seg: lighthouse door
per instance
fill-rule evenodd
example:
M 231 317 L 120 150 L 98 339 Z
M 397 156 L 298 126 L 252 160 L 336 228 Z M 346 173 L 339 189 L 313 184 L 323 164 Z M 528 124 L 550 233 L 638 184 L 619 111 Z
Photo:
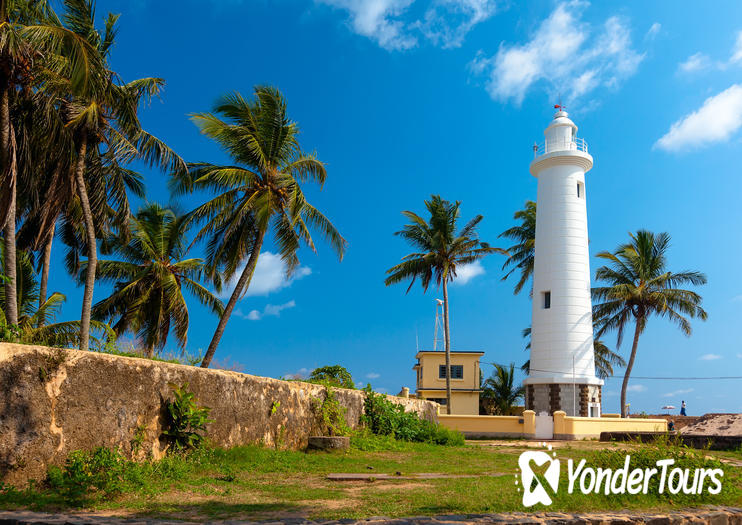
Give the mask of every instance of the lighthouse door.
M 540 414 L 535 416 L 535 439 L 553 439 L 553 435 L 554 427 L 553 417 L 549 415 L 545 412 L 541 412 Z

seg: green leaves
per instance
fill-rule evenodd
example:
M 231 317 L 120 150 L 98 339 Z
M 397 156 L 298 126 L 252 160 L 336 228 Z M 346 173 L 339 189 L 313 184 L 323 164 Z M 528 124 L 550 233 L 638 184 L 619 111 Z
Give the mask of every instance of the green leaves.
M 483 218 L 480 214 L 471 219 L 456 235 L 457 222 L 460 215 L 460 201 L 449 202 L 434 194 L 430 199 L 424 202 L 431 217 L 427 221 L 410 210 L 401 212 L 410 222 L 395 234 L 402 237 L 417 251 L 402 258 L 402 262 L 387 270 L 388 277 L 384 280 L 387 286 L 409 279 L 408 293 L 416 279 L 420 279 L 423 288 L 426 292 L 431 282 L 439 286 L 445 281 L 455 280 L 457 266 L 472 263 L 492 253 L 508 254 L 503 249 L 491 247 L 488 243 L 480 242 L 477 233 L 477 227 Z
M 200 447 L 203 443 L 206 426 L 210 421 L 208 417 L 211 408 L 198 406 L 194 393 L 188 390 L 188 382 L 179 387 L 174 384 L 170 384 L 174 396 L 173 400 L 168 402 L 166 406 L 166 424 L 163 434 L 176 450 L 188 450 Z

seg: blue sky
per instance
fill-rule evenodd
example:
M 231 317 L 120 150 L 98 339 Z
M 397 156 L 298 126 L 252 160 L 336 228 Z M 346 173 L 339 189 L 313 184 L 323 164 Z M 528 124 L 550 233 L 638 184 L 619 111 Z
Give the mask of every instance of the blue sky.
M 511 2 L 492 0 L 227 0 L 217 2 L 133 0 L 99 0 L 97 11 L 122 13 L 113 63 L 124 79 L 158 75 L 168 82 L 161 100 L 142 110 L 142 122 L 189 161 L 225 162 L 224 153 L 197 132 L 187 115 L 208 110 L 220 94 L 236 89 L 247 95 L 255 84 L 274 84 L 287 96 L 291 116 L 302 126 L 301 143 L 327 163 L 329 175 L 324 190 L 307 189 L 311 201 L 331 218 L 350 243 L 342 264 L 322 243 L 317 254 L 301 252 L 302 267 L 291 283 L 283 280 L 280 263 L 267 245 L 251 293 L 240 303 L 217 352 L 217 359 L 240 363 L 248 373 L 278 377 L 337 362 L 349 368 L 356 380 L 395 393 L 403 386 L 414 387 L 415 333 L 425 348 L 432 344 L 436 292 L 383 286 L 384 272 L 409 250 L 393 233 L 403 225 L 402 209 L 423 210 L 422 201 L 433 193 L 462 202 L 463 219 L 482 213 L 481 238 L 499 246 L 497 235 L 512 224 L 512 214 L 536 194 L 536 180 L 527 173 L 534 141 L 539 141 L 560 96 L 595 158 L 595 168 L 586 176 L 591 254 L 616 247 L 638 228 L 671 232 L 670 268 L 704 270 L 710 282 L 701 289 L 710 320 L 696 323 L 690 339 L 661 319 L 653 319 L 640 343 L 635 376 L 738 376 L 742 366 L 739 320 L 742 315 L 742 246 L 737 240 L 742 220 L 739 158 L 742 135 L 742 4 L 718 1 L 711 10 L 696 2 Z M 522 363 L 527 357 L 520 331 L 531 323 L 528 295 L 513 296 L 513 283 L 501 282 L 503 257 L 494 255 L 451 286 L 452 348 L 485 350 L 483 362 Z M 685 398 L 690 413 L 741 410 L 738 381 L 659 381 L 634 379 L 629 397 L 633 410 L 652 412 Z M 57 242 L 50 289 L 68 294 L 64 318 L 77 317 L 82 292 L 64 272 Z M 190 351 L 207 347 L 217 320 L 191 300 Z M 165 175 L 145 168 L 149 200 L 168 201 Z M 604 389 L 604 411 L 617 412 L 620 381 L 610 379 Z M 197 200 L 186 197 L 179 204 L 188 210 Z M 99 286 L 94 299 L 104 298 L 107 289 Z

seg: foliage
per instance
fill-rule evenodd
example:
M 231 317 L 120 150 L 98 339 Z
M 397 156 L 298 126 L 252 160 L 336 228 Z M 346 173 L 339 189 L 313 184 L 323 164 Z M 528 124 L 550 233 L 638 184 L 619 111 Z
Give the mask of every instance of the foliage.
M 48 474 L 48 482 L 51 488 L 59 493 L 68 504 L 75 506 L 82 506 L 94 499 L 111 496 L 121 492 L 124 485 L 124 475 L 129 463 L 118 451 L 100 447 L 91 452 L 78 450 L 70 453 L 63 467 L 50 467 Z
M 111 242 L 113 250 L 122 256 L 122 260 L 99 261 L 97 269 L 97 279 L 114 283 L 114 292 L 93 307 L 93 317 L 114 322 L 113 329 L 118 336 L 130 330 L 144 343 L 147 357 L 164 347 L 172 329 L 181 350 L 186 347 L 189 322 L 189 314 L 184 295 L 185 289 L 219 316 L 223 311 L 223 305 L 212 293 L 197 281 L 204 273 L 204 262 L 197 258 L 187 258 L 186 218 L 153 202 L 142 207 L 130 221 L 130 237 L 128 241 L 118 238 Z M 84 276 L 86 267 L 83 263 L 80 278 Z
M 481 396 L 486 399 L 491 399 L 494 405 L 496 415 L 510 415 L 511 410 L 525 394 L 525 389 L 521 386 L 516 386 L 515 381 L 514 364 L 510 364 L 509 369 L 499 364 L 494 364 L 495 369 L 490 377 L 484 381 Z
M 441 445 L 464 445 L 464 436 L 460 433 L 446 428 L 438 424 L 421 418 L 414 412 L 405 412 L 404 407 L 400 404 L 392 402 L 384 395 L 373 392 L 370 385 L 363 389 L 365 394 L 364 411 L 361 421 L 370 432 L 377 435 L 390 436 L 403 441 L 423 442 Z
M 339 365 L 335 365 L 331 366 L 326 366 L 314 369 L 311 373 L 307 381 L 330 385 L 340 388 L 355 389 L 355 385 L 351 375 L 346 368 Z
M 516 272 L 520 272 L 520 277 L 514 288 L 514 294 L 518 294 L 532 276 L 534 268 L 535 238 L 537 203 L 529 200 L 525 202 L 525 207 L 514 214 L 513 218 L 520 221 L 519 225 L 509 228 L 498 236 L 511 239 L 517 243 L 506 249 L 509 255 L 503 266 L 503 270 L 510 269 L 501 280 L 505 280 Z
M 184 383 L 182 386 L 170 385 L 173 390 L 174 399 L 166 404 L 166 413 L 167 417 L 163 434 L 176 451 L 189 450 L 200 447 L 203 443 L 207 424 L 211 422 L 208 418 L 211 408 L 198 406 L 194 393 L 188 390 L 188 383 Z
M 302 183 L 313 182 L 322 187 L 327 177 L 325 166 L 314 153 L 303 152 L 298 140 L 299 126 L 288 118 L 286 100 L 276 88 L 261 86 L 254 88 L 254 98 L 250 101 L 237 92 L 221 97 L 212 113 L 195 114 L 191 117 L 203 134 L 214 140 L 233 160 L 233 165 L 217 165 L 203 162 L 189 164 L 187 174 L 174 178 L 175 193 L 206 191 L 215 196 L 191 212 L 190 219 L 204 224 L 195 240 L 208 239 L 206 251 L 212 277 L 229 280 L 244 266 L 205 355 L 202 366 L 208 367 L 237 301 L 249 287 L 265 237 L 271 234 L 289 277 L 299 264 L 298 251 L 302 243 L 315 250 L 310 229 L 318 230 L 342 260 L 346 242 L 329 220 L 305 198 Z
M 655 316 L 668 319 L 678 326 L 687 337 L 691 335 L 690 318 L 707 319 L 707 312 L 701 307 L 702 297 L 695 292 L 680 287 L 687 284 L 701 285 L 706 283 L 706 275 L 696 271 L 671 272 L 667 268 L 666 253 L 670 244 L 670 236 L 666 233 L 655 234 L 643 229 L 634 234 L 630 234 L 631 241 L 622 245 L 614 252 L 600 252 L 597 256 L 607 261 L 607 265 L 596 269 L 596 280 L 605 285 L 592 288 L 594 325 L 598 327 L 596 334 L 597 338 L 610 331 L 617 331 L 617 349 L 621 345 L 625 329 L 632 320 L 635 325 L 633 343 L 621 390 L 621 415 L 626 417 L 626 394 L 629 380 L 636 357 L 639 339 L 650 317 Z
M 350 436 L 351 430 L 347 422 L 347 409 L 340 404 L 334 390 L 330 384 L 326 384 L 326 393 L 323 400 L 313 399 L 313 406 L 318 417 L 323 435 L 334 436 Z

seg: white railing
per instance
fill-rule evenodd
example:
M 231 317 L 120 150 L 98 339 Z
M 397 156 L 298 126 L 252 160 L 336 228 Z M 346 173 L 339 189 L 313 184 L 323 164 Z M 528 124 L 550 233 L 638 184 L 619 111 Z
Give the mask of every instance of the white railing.
M 548 140 L 540 144 L 534 144 L 533 149 L 534 153 L 534 157 L 536 157 L 557 151 L 581 151 L 588 154 L 588 144 L 584 139 L 576 137 L 575 138 L 564 140 Z

